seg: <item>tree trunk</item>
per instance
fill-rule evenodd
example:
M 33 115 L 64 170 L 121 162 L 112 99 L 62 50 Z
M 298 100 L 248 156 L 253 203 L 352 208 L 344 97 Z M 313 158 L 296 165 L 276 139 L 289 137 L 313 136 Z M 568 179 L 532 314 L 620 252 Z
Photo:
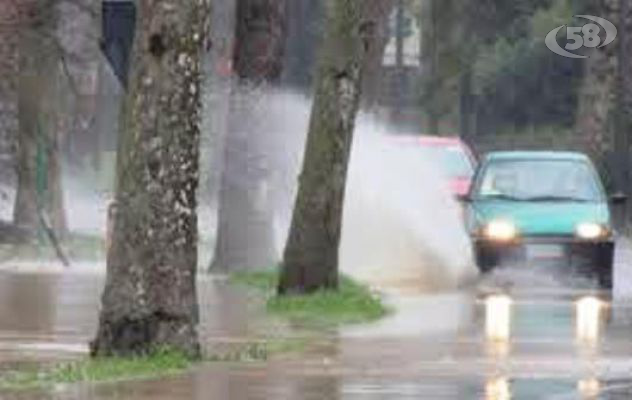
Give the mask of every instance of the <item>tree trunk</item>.
M 191 356 L 199 356 L 198 325 L 198 307 L 196 291 L 197 231 L 196 194 L 199 174 L 198 163 L 199 144 L 201 52 L 208 30 L 210 1 L 182 2 L 178 0 L 140 0 L 138 30 L 135 37 L 129 88 L 122 110 L 117 167 L 116 203 L 113 212 L 113 236 L 107 262 L 107 277 L 97 335 L 91 346 L 92 355 L 99 356 L 144 354 L 166 347 L 185 352 Z
M 613 149 L 613 136 L 610 127 L 613 120 L 613 110 L 616 105 L 615 85 L 617 81 L 617 61 L 616 44 L 600 48 L 589 49 L 587 53 L 588 57 L 583 62 L 583 80 L 579 89 L 579 101 L 575 126 L 575 130 L 584 143 L 586 151 L 590 154 L 604 172 L 611 168 L 607 166 L 605 154 L 611 153 Z M 588 11 L 589 14 L 602 16 L 612 21 L 617 21 L 616 14 L 613 9 L 612 0 L 593 0 Z
M 1 8 L 0 17 L 0 76 L 3 76 L 0 80 L 0 179 L 7 181 L 13 180 L 15 144 L 18 129 L 17 118 L 17 97 L 19 62 L 18 63 L 19 29 L 18 0 L 1 0 L 0 4 Z M 5 194 L 0 192 L 0 196 Z
M 336 288 L 338 283 L 338 253 L 346 178 L 354 127 L 360 97 L 363 70 L 366 65 L 366 56 L 374 42 L 376 22 L 363 15 L 365 0 L 327 0 L 327 32 L 321 56 L 317 86 L 309 129 L 304 163 L 299 182 L 299 188 L 288 240 L 284 255 L 281 280 L 278 289 L 280 294 L 307 293 L 323 288 Z
M 626 1 L 620 1 L 620 11 L 618 49 L 617 112 L 614 142 L 614 168 L 617 172 L 615 179 L 616 186 L 614 190 L 624 192 L 629 198 L 632 194 L 631 179 L 631 145 L 630 132 L 632 132 L 632 5 Z M 629 234 L 631 205 L 629 201 L 625 207 L 617 207 L 613 209 L 614 217 L 618 222 L 617 228 Z
M 459 136 L 468 143 L 473 143 L 475 134 L 476 118 L 474 102 L 475 100 L 475 96 L 473 92 L 473 72 L 471 66 L 462 64 L 461 69 L 461 73 L 459 81 Z
M 19 132 L 17 140 L 17 149 L 16 162 L 18 185 L 14 211 L 14 224 L 33 232 L 40 228 L 42 215 L 48 218 L 57 237 L 63 235 L 67 229 L 63 203 L 63 196 L 61 180 L 61 167 L 58 131 L 58 76 L 60 56 L 56 43 L 57 4 L 53 1 L 41 0 L 32 0 L 24 6 L 20 15 L 20 68 L 18 88 L 18 118 Z
M 377 24 L 377 29 L 375 37 L 375 45 L 372 46 L 366 57 L 367 61 L 367 65 L 364 75 L 362 93 L 362 105 L 365 110 L 373 110 L 378 104 L 380 97 L 382 87 L 384 70 L 383 65 L 384 52 L 388 43 L 389 35 L 389 18 L 393 9 L 395 4 L 395 0 L 371 0 L 367 2 L 367 11 L 372 13 L 372 18 L 376 20 Z
M 265 118 L 258 110 L 266 101 L 266 92 L 270 85 L 277 84 L 281 76 L 285 44 L 286 1 L 277 0 L 237 0 L 237 8 L 234 65 L 237 82 L 231 95 L 228 131 L 224 147 L 224 161 L 219 198 L 218 227 L 214 258 L 211 266 L 213 270 L 245 269 L 269 267 L 279 260 L 274 232 L 274 213 L 270 192 L 270 162 L 266 152 L 266 132 L 257 131 L 258 118 Z
M 201 176 L 202 182 L 201 193 L 197 196 L 202 201 L 207 202 L 210 209 L 217 210 L 224 160 L 224 146 L 228 129 L 229 109 L 231 86 L 232 60 L 234 44 L 236 0 L 227 0 L 213 4 L 211 40 L 213 44 L 208 57 L 207 62 L 209 73 L 205 78 L 205 110 L 202 130 L 207 134 L 202 134 L 202 157 L 201 161 L 204 168 Z M 210 226 L 214 227 L 216 222 L 210 221 Z
M 437 100 L 438 92 L 441 88 L 440 78 L 438 72 L 438 46 L 439 42 L 437 25 L 438 21 L 437 0 L 428 0 L 423 3 L 422 16 L 422 59 L 422 72 L 424 79 L 427 100 L 425 105 L 426 123 L 425 131 L 431 135 L 438 135 L 439 131 L 440 107 Z
M 620 2 L 620 14 L 619 27 L 621 34 L 618 46 L 618 68 L 617 75 L 618 79 L 617 83 L 618 91 L 618 121 L 617 130 L 614 141 L 616 151 L 619 153 L 621 164 L 620 164 L 622 175 L 620 183 L 620 188 L 629 192 L 629 166 L 630 146 L 631 142 L 629 136 L 632 129 L 632 5 L 627 1 Z

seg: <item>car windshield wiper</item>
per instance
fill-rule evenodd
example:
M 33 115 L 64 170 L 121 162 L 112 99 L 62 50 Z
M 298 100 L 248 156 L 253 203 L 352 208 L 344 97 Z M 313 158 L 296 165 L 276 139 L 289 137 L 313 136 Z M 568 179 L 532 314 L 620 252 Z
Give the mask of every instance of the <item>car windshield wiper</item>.
M 488 194 L 481 196 L 484 199 L 496 199 L 500 200 L 517 201 L 527 201 L 527 199 L 510 195 L 498 193 L 499 194 Z
M 554 202 L 590 202 L 591 200 L 584 198 L 575 197 L 571 196 L 561 196 L 548 195 L 544 196 L 536 196 L 523 199 L 526 201 L 541 202 L 545 202 L 549 201 Z

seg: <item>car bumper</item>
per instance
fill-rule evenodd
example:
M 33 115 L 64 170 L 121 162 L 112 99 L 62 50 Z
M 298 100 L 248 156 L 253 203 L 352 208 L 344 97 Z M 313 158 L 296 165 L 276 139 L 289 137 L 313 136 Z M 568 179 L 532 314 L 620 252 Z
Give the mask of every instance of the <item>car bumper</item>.
M 611 238 L 598 241 L 588 241 L 570 237 L 524 237 L 519 240 L 508 242 L 499 242 L 481 238 L 474 238 L 473 242 L 477 263 L 483 272 L 487 271 L 499 265 L 525 261 L 542 263 L 553 262 L 558 265 L 571 266 L 578 270 L 594 271 L 595 269 L 606 270 L 612 270 L 615 241 Z

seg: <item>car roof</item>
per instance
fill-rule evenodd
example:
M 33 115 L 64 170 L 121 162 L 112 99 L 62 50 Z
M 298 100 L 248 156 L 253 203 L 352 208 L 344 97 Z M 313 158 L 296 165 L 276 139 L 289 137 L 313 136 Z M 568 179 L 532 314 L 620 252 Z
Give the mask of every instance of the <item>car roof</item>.
M 403 142 L 415 142 L 422 145 L 431 146 L 465 146 L 465 143 L 457 136 L 437 136 L 427 135 L 405 134 L 392 135 L 397 140 Z
M 455 136 L 438 136 L 422 135 L 418 137 L 418 141 L 419 140 L 421 144 L 434 145 L 462 145 L 463 143 L 459 137 Z
M 567 151 L 498 151 L 494 152 L 490 152 L 486 156 L 487 161 L 505 160 L 558 160 L 581 161 L 589 161 L 589 157 L 583 153 Z

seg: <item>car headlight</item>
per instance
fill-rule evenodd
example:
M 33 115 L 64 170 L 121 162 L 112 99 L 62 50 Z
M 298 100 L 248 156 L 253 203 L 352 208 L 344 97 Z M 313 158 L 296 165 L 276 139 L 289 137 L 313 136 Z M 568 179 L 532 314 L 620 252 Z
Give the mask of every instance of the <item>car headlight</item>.
M 598 239 L 607 236 L 608 232 L 607 228 L 600 224 L 587 222 L 589 223 L 581 223 L 577 225 L 575 230 L 576 236 L 582 239 L 591 240 Z
M 517 235 L 517 230 L 515 226 L 511 221 L 503 220 L 495 220 L 490 222 L 484 227 L 483 232 L 484 236 L 489 239 L 500 241 L 509 241 L 515 239 Z

